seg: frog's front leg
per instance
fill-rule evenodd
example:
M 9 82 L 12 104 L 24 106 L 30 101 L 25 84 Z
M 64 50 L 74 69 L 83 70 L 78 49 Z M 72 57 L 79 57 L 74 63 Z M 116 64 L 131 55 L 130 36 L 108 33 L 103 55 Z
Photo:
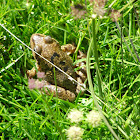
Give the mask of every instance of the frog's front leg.
M 57 86 L 51 84 L 46 81 L 44 81 L 45 83 L 43 88 L 41 88 L 42 93 L 44 93 L 50 96 L 52 93 L 53 95 L 53 97 L 57 97 L 58 95 L 58 98 L 65 100 L 69 100 L 70 102 L 74 101 L 76 97 L 74 93 L 61 87 Z
M 30 70 L 27 71 L 27 75 L 29 78 L 33 78 L 36 74 L 37 73 L 36 69 L 38 70 L 38 71 L 42 71 L 41 70 L 40 66 L 36 63 L 36 65 L 35 63 L 36 67 L 37 68 L 34 67 Z

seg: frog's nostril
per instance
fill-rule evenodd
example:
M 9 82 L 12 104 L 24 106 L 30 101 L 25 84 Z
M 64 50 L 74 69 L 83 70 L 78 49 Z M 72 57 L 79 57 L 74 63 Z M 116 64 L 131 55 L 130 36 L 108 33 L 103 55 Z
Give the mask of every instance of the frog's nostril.
M 53 41 L 53 40 L 50 36 L 46 36 L 45 38 L 44 36 L 45 43 L 52 43 Z
M 41 47 L 37 46 L 35 46 L 34 48 L 34 52 L 35 51 L 40 54 L 42 50 Z

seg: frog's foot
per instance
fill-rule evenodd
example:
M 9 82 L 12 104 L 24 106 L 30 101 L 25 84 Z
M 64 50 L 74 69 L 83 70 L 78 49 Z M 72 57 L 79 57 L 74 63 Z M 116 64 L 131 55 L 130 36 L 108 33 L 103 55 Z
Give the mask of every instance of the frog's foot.
M 65 44 L 67 45 L 63 45 L 61 46 L 61 50 L 62 50 L 67 53 L 67 55 L 73 54 L 75 52 L 76 48 L 74 45 L 70 44 Z
M 36 70 L 34 66 L 32 69 L 27 71 L 27 77 L 29 78 L 33 78 L 36 74 Z M 37 63 L 36 66 L 36 67 L 38 71 L 41 71 L 41 69 Z
M 32 69 L 27 71 L 27 77 L 32 78 L 36 75 L 36 70 L 34 66 Z
M 74 101 L 76 97 L 74 93 L 61 87 L 57 86 L 57 87 L 54 85 L 52 85 L 46 81 L 45 82 L 43 89 L 42 87 L 41 90 L 44 94 L 44 91 L 47 95 L 51 96 L 49 95 L 53 94 L 53 97 L 57 97 L 58 95 L 58 98 L 65 100 L 69 100 L 70 102 Z

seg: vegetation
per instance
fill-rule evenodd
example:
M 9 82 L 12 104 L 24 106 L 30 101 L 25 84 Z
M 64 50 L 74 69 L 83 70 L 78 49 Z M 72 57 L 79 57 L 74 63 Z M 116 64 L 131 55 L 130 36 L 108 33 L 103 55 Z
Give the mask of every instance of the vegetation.
M 110 0 L 104 5 L 104 0 L 99 0 L 100 4 L 93 7 L 92 0 L 77 0 L 73 1 L 63 0 L 41 0 L 43 1 L 35 0 L 30 1 L 28 0 L 0 0 L 0 24 L 2 24 L 17 37 L 30 47 L 30 38 L 33 33 L 39 33 L 49 35 L 59 41 L 60 45 L 68 43 L 76 44 L 77 48 L 87 54 L 87 87 L 90 92 L 86 92 L 82 97 L 78 96 L 74 102 L 65 101 L 51 96 L 42 95 L 38 89 L 30 90 L 28 86 L 28 79 L 26 73 L 27 70 L 32 68 L 35 64 L 31 51 L 14 37 L 10 34 L 0 25 L 0 121 L 0 127 L 1 139 L 46 139 L 50 140 L 63 139 L 100 139 L 104 140 L 109 139 L 131 139 L 133 140 L 140 139 L 140 99 L 140 23 L 139 19 L 140 11 L 140 1 L 128 0 L 130 1 L 116 0 Z M 72 57 L 74 63 L 76 63 L 77 51 Z M 79 116 L 73 116 L 75 110 Z M 75 117 L 76 121 L 71 119 Z M 80 12 L 79 16 L 76 12 Z M 102 123 L 100 118 L 102 115 Z M 71 132 L 73 136 L 69 136 Z M 77 134 L 78 136 L 72 137 Z

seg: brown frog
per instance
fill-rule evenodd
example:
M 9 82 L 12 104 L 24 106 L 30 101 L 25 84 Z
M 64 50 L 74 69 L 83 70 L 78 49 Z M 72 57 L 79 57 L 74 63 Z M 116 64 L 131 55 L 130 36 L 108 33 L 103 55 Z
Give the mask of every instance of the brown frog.
M 75 47 L 73 45 L 69 44 L 61 46 L 59 44 L 57 41 L 49 36 L 44 35 L 42 34 L 38 34 L 38 33 L 32 35 L 30 40 L 31 48 L 45 58 L 51 62 L 65 72 L 76 80 L 80 83 L 81 83 L 82 85 L 86 78 L 86 71 L 85 67 L 82 67 L 80 71 L 75 72 L 72 60 L 69 55 L 75 51 Z M 68 77 L 57 69 L 54 70 L 54 67 L 49 63 L 39 56 L 33 52 L 33 55 L 36 60 L 36 66 L 38 70 L 38 71 L 45 72 L 45 76 L 43 79 L 43 80 L 45 83 L 44 87 L 47 87 L 42 89 L 43 93 L 45 91 L 46 94 L 50 95 L 50 93 L 53 93 L 53 96 L 57 96 L 58 94 L 58 97 L 65 100 L 74 101 L 76 96 L 75 93 L 78 94 L 82 88 L 82 87 L 78 85 L 74 82 L 72 80 L 68 79 Z M 28 77 L 31 78 L 35 76 L 36 72 L 35 68 L 31 68 L 33 69 L 27 71 Z M 87 56 L 80 51 L 79 50 L 79 54 L 78 59 L 84 58 Z M 85 65 L 85 62 L 81 62 L 76 65 L 81 66 Z M 57 84 L 57 87 L 54 85 Z M 54 76 L 55 78 L 56 80 L 54 80 Z

